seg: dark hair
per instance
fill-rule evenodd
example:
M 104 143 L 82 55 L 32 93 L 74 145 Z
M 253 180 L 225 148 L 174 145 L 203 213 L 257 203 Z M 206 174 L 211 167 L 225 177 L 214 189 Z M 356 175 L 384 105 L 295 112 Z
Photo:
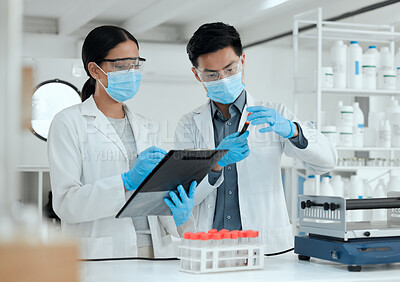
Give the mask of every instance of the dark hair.
M 82 89 L 82 101 L 84 101 L 90 97 L 95 91 L 96 81 L 90 74 L 88 68 L 88 64 L 93 61 L 99 65 L 108 54 L 111 49 L 112 49 L 120 43 L 130 40 L 134 42 L 139 47 L 138 41 L 136 40 L 134 36 L 124 29 L 116 26 L 108 26 L 101 26 L 94 29 L 87 35 L 84 41 L 82 49 L 82 59 L 85 70 L 89 78 L 84 85 Z
M 198 28 L 189 41 L 187 45 L 187 52 L 190 60 L 193 66 L 196 67 L 198 66 L 198 57 L 204 54 L 215 52 L 229 46 L 233 48 L 234 52 L 239 56 L 242 54 L 243 50 L 241 41 L 240 36 L 236 29 L 232 26 L 221 22 L 216 22 L 214 23 L 210 23 L 204 24 Z

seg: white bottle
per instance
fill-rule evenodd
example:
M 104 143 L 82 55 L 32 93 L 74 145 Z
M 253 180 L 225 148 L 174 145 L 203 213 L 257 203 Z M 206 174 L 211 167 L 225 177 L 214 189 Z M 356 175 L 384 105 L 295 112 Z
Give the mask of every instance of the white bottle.
M 386 194 L 392 191 L 400 191 L 400 175 L 391 175 L 390 178 L 390 180 L 387 185 L 386 190 Z
M 339 138 L 338 145 L 342 147 L 352 147 L 353 145 L 353 127 L 351 126 L 340 126 L 339 129 Z
M 392 55 L 388 47 L 382 47 L 380 53 L 380 67 L 378 71 L 378 89 L 388 89 L 384 87 L 392 87 L 391 86 L 393 81 L 393 77 L 392 77 L 394 69 L 394 64 Z M 384 78 L 386 75 L 386 86 L 384 84 Z
M 343 101 L 341 100 L 340 99 L 337 103 L 335 118 L 335 122 L 338 127 L 341 123 L 341 109 L 343 106 Z
M 352 127 L 354 123 L 354 111 L 353 106 L 344 106 L 340 107 L 340 120 L 339 125 L 342 126 L 348 126 Z
M 353 105 L 354 116 L 353 119 L 353 146 L 356 147 L 363 147 L 364 145 L 364 115 L 362 111 L 359 106 L 359 102 L 354 102 Z
M 321 72 L 321 87 L 324 88 L 333 88 L 333 71 L 332 67 L 322 67 Z
M 389 120 L 385 120 L 380 122 L 380 126 L 378 132 L 378 147 L 389 148 L 391 147 L 391 129 Z
M 391 136 L 392 134 L 391 146 L 399 148 L 400 146 L 400 113 L 392 113 L 391 117 L 392 123 L 392 129 Z
M 344 197 L 344 182 L 342 179 L 341 175 L 333 175 L 332 178 L 331 185 L 333 189 L 335 196 L 342 197 Z
M 346 177 L 344 179 L 343 177 L 344 189 L 344 197 L 348 199 L 351 197 L 349 197 L 350 193 L 350 189 L 351 189 L 350 183 L 350 179 Z
M 379 130 L 381 121 L 384 121 L 386 116 L 385 112 L 369 112 L 368 119 L 369 128 L 373 131 L 373 138 L 374 138 L 373 142 L 375 147 L 379 146 Z
M 367 179 L 363 179 L 363 191 L 364 195 L 363 198 L 372 198 L 373 196 L 374 191 Z M 372 210 L 363 210 L 363 221 L 371 221 L 372 217 Z
M 335 41 L 335 42 L 331 49 L 331 63 L 333 70 L 333 78 L 334 88 L 346 88 L 346 82 L 347 78 L 346 74 L 347 70 L 347 46 L 342 42 L 344 41 Z
M 369 46 L 368 50 L 366 52 L 363 57 L 363 89 L 375 90 L 377 86 L 377 68 L 379 57 L 379 52 L 376 48 L 376 46 Z
M 305 181 L 304 180 L 303 187 L 303 195 L 317 195 L 316 192 L 316 186 L 315 179 L 315 175 L 309 175 Z
M 396 88 L 396 73 L 394 69 L 386 69 L 381 71 L 381 75 L 383 76 L 382 81 L 382 85 L 381 89 L 386 90 L 395 90 Z
M 356 175 L 352 175 L 350 179 L 350 185 L 349 198 L 352 199 L 362 199 L 363 191 L 363 184 L 360 178 Z M 352 221 L 362 221 L 363 219 L 363 211 L 361 210 L 353 210 L 351 211 L 350 212 Z
M 325 176 L 322 177 L 322 179 L 320 187 L 320 195 L 323 196 L 335 196 L 335 194 L 332 186 L 330 183 L 330 176 L 325 175 Z
M 383 178 L 379 179 L 378 183 L 374 189 L 373 198 L 385 198 L 386 196 L 386 186 L 383 179 L 381 179 Z M 385 221 L 387 218 L 387 210 L 385 209 L 374 209 L 372 212 L 372 221 Z
M 395 63 L 396 77 L 397 75 L 396 82 L 396 89 L 399 90 L 400 90 L 400 46 L 396 54 L 395 59 Z
M 363 84 L 362 79 L 362 48 L 359 46 L 357 41 L 351 41 L 348 50 L 348 60 L 347 75 L 348 79 L 347 82 L 348 88 L 353 89 L 362 89 Z
M 330 141 L 332 145 L 336 147 L 337 145 L 337 135 L 336 126 L 332 126 L 326 125 L 328 126 L 322 126 L 321 129 L 321 133 Z

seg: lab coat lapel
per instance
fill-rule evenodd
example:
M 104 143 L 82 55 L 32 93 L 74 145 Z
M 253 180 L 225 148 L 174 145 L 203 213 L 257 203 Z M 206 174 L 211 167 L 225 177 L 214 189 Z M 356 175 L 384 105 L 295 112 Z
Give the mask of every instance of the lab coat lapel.
M 215 149 L 213 122 L 211 116 L 211 109 L 210 100 L 205 104 L 195 113 L 194 118 L 195 123 L 198 128 L 199 131 L 207 148 L 211 149 Z
M 92 96 L 82 103 L 82 115 L 87 116 L 93 116 L 94 118 L 92 123 L 98 131 L 99 131 L 115 144 L 120 150 L 125 158 L 128 160 L 127 152 L 125 147 L 122 141 L 113 127 L 105 115 L 98 109 L 93 97 Z

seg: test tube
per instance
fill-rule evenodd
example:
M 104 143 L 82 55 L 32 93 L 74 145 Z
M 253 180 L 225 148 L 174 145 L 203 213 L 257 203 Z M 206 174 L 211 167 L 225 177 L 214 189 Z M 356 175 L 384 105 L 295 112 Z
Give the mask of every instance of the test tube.
M 213 233 L 212 235 L 213 240 L 212 245 L 213 243 L 213 260 L 215 261 L 216 265 L 220 266 L 221 254 L 221 249 L 222 240 L 221 242 L 222 236 L 222 234 L 220 233 Z
M 238 243 L 239 231 L 231 231 L 231 245 L 237 248 L 239 244 Z M 231 266 L 236 266 L 240 265 L 239 261 L 235 258 L 238 256 L 238 253 L 237 249 L 234 249 L 231 253 L 231 257 L 233 257 L 236 259 L 232 260 Z
M 200 253 L 200 259 L 203 260 L 202 252 L 205 252 L 204 259 L 205 257 L 206 261 L 201 261 L 201 263 L 205 263 L 207 269 L 213 268 L 212 267 L 212 261 L 208 261 L 207 259 L 211 258 L 211 256 L 212 252 L 209 252 L 210 238 L 210 234 L 206 233 L 202 234 L 200 234 L 200 239 L 202 247 L 202 249 Z
M 216 229 L 211 229 L 207 232 L 209 233 L 213 234 L 211 233 L 216 233 L 219 231 Z
M 184 232 L 184 237 L 182 241 L 182 244 L 183 248 L 181 248 L 181 257 L 186 257 L 184 258 L 190 257 L 190 249 L 189 251 L 191 237 L 193 233 L 191 232 L 186 232 L 185 234 Z
M 198 249 L 200 246 L 200 233 L 193 233 L 192 238 L 192 247 L 197 249 L 194 249 L 192 249 L 192 257 L 191 266 L 191 270 L 198 271 L 200 270 L 200 250 L 198 250 Z

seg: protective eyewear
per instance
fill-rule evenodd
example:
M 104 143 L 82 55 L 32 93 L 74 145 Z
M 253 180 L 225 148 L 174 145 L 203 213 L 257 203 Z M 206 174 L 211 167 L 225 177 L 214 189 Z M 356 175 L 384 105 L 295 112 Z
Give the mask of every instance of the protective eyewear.
M 134 71 L 141 72 L 143 71 L 143 66 L 146 59 L 138 57 L 131 57 L 129 58 L 109 59 L 103 59 L 102 62 L 103 62 L 107 65 L 107 69 L 112 72 L 117 71 L 129 71 L 133 69 Z
M 242 64 L 240 58 L 239 61 L 227 67 L 221 71 L 202 71 L 196 68 L 197 73 L 202 81 L 204 82 L 215 81 L 221 79 L 222 74 L 225 78 L 236 74 L 242 71 Z

